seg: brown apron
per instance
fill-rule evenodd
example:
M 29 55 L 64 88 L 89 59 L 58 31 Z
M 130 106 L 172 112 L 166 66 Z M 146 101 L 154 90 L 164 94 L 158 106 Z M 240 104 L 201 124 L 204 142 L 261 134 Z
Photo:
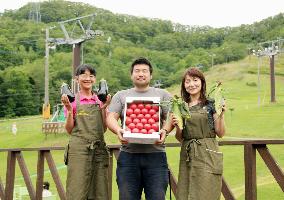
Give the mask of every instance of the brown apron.
M 185 122 L 185 126 L 183 130 L 183 139 L 180 155 L 179 176 L 178 180 L 177 199 L 180 200 L 220 200 L 223 166 L 223 156 L 222 152 L 219 152 L 215 131 L 209 129 L 207 108 L 206 106 L 202 108 L 199 104 L 189 108 L 192 118 Z
M 69 143 L 67 174 L 67 200 L 85 200 L 89 199 L 100 200 L 108 200 L 108 174 L 109 156 L 109 152 L 104 139 L 104 130 L 101 110 L 98 104 L 90 104 L 80 105 L 79 99 L 80 99 L 78 94 L 76 97 L 77 112 L 75 122 L 75 126 L 72 131 Z

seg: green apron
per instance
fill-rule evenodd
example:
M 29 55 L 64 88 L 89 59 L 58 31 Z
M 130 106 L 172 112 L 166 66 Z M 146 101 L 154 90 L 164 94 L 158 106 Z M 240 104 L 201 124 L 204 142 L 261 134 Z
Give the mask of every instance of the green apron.
M 214 130 L 210 130 L 208 122 L 208 115 L 206 106 L 202 108 L 199 104 L 189 108 L 192 118 L 185 122 L 185 126 L 182 133 L 184 139 L 182 143 L 180 155 L 179 174 L 178 180 L 177 197 L 178 200 L 220 200 L 223 166 L 223 155 L 218 148 L 218 144 Z
M 104 141 L 104 130 L 101 110 L 97 104 L 90 104 L 80 105 L 78 94 L 76 98 L 77 112 L 75 122 L 75 126 L 72 131 L 69 143 L 67 173 L 67 200 L 85 200 L 89 199 L 102 200 L 108 200 L 108 174 L 109 156 L 109 152 L 105 142 Z

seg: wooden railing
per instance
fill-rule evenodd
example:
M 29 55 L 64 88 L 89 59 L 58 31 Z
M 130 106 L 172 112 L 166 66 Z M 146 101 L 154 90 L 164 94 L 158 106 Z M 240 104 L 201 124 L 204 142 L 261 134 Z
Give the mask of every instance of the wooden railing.
M 42 196 L 44 172 L 44 159 L 46 159 L 49 168 L 57 189 L 60 199 L 65 200 L 66 196 L 65 191 L 54 161 L 51 152 L 57 150 L 64 150 L 64 147 L 50 147 L 46 148 L 30 148 L 8 149 L 0 149 L 0 152 L 8 152 L 7 157 L 7 164 L 5 188 L 0 176 L 0 200 L 13 200 L 13 194 L 15 178 L 15 174 L 16 160 L 17 160 L 26 185 L 31 200 L 42 200 Z M 244 145 L 244 156 L 245 178 L 245 200 L 257 200 L 256 168 L 256 149 L 284 193 L 284 175 L 282 170 L 269 151 L 267 145 L 278 144 L 284 144 L 284 140 L 239 140 L 237 141 L 220 141 L 219 145 Z M 25 151 L 38 151 L 36 188 L 33 185 L 22 152 Z M 109 191 L 112 191 L 113 171 L 113 155 L 117 160 L 120 145 L 109 145 L 111 154 L 109 173 Z M 222 194 L 226 200 L 235 200 L 235 198 L 223 176 L 222 183 Z M 172 192 L 176 197 L 177 185 L 177 181 L 169 165 L 170 173 L 170 179 Z M 168 143 L 166 147 L 179 147 L 179 143 Z M 110 194 L 110 199 L 113 197 Z

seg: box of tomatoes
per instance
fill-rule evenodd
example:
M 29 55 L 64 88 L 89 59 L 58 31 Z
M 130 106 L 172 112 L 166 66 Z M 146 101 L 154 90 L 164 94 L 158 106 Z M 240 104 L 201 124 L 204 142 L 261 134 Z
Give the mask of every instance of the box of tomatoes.
M 126 97 L 126 103 L 124 113 L 124 118 L 123 127 L 125 131 L 123 137 L 127 139 L 130 143 L 153 144 L 160 139 L 160 108 L 159 104 L 161 99 L 158 97 Z

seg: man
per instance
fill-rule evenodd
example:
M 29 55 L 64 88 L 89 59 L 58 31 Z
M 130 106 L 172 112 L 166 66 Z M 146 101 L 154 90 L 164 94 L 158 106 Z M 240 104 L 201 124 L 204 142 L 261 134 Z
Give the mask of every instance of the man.
M 107 119 L 108 128 L 114 133 L 118 135 L 117 136 L 122 145 L 120 151 L 119 157 L 117 161 L 117 182 L 119 190 L 119 200 L 140 200 L 143 189 L 144 189 L 146 200 L 164 200 L 168 183 L 168 172 L 167 161 L 164 142 L 167 132 L 163 127 L 160 132 L 160 139 L 154 144 L 137 144 L 129 143 L 123 136 L 124 131 L 118 123 L 119 118 L 123 123 L 123 113 L 124 113 L 126 97 L 160 97 L 160 101 L 168 101 L 172 98 L 167 91 L 157 88 L 150 87 L 150 81 L 152 78 L 152 73 L 153 69 L 151 63 L 145 58 L 138 58 L 131 64 L 131 78 L 134 86 L 133 88 L 117 92 L 113 97 L 109 107 L 109 111 Z M 167 107 L 162 107 L 161 116 L 161 121 L 166 120 L 167 111 Z

